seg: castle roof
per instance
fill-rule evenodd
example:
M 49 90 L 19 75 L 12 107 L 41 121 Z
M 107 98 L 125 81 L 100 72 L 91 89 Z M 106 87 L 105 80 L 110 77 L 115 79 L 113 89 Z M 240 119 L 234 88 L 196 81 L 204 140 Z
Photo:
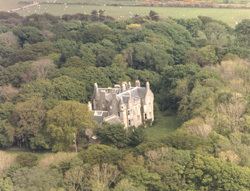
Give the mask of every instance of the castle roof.
M 142 87 L 133 87 L 125 91 L 118 94 L 117 95 L 118 98 L 124 102 L 122 103 L 128 103 L 128 101 L 130 98 L 135 99 L 140 99 L 145 97 L 146 92 L 146 88 Z

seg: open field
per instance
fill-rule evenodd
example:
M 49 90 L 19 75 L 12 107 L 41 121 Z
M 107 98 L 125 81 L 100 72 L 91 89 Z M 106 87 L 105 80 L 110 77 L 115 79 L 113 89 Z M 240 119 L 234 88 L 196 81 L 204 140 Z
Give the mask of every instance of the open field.
M 19 7 L 20 7 L 19 2 L 18 4 L 19 0 L 0 0 L 0 11 L 5 11 Z
M 120 6 L 121 7 L 113 6 L 88 6 L 72 5 L 68 6 L 62 5 L 46 5 L 42 5 L 19 11 L 18 13 L 22 15 L 29 15 L 35 13 L 41 14 L 42 13 L 48 13 L 56 15 L 70 14 L 79 13 L 89 13 L 93 10 L 97 10 L 102 9 L 106 11 L 106 14 L 114 17 L 118 19 L 123 19 L 128 18 L 136 14 L 143 15 L 147 15 L 151 9 L 159 13 L 159 15 L 163 18 L 171 17 L 176 18 L 194 18 L 201 15 L 204 16 L 208 16 L 218 20 L 221 20 L 227 23 L 231 26 L 234 26 L 243 19 L 250 19 L 250 9 L 230 9 L 196 8 L 186 8 L 150 7 L 142 7 Z
M 163 18 L 171 17 L 176 18 L 194 18 L 201 15 L 204 16 L 208 16 L 218 20 L 220 20 L 230 25 L 230 26 L 234 26 L 243 19 L 250 19 L 250 9 L 226 9 L 204 8 L 184 8 L 162 7 L 155 7 L 121 6 L 107 6 L 103 3 L 112 4 L 123 4 L 129 5 L 140 4 L 141 0 L 98 0 L 91 2 L 87 0 L 57 0 L 56 3 L 86 3 L 97 4 L 95 5 L 79 5 L 57 4 L 42 4 L 18 11 L 18 13 L 24 16 L 32 14 L 37 13 L 37 14 L 48 13 L 60 16 L 64 14 L 89 13 L 93 10 L 97 10 L 101 9 L 106 11 L 106 15 L 109 15 L 118 19 L 125 19 L 130 17 L 136 14 L 143 15 L 147 15 L 151 9 L 159 13 L 159 15 Z M 22 7 L 24 5 L 17 3 L 22 0 L 0 0 L 0 11 L 7 11 L 18 7 Z M 53 2 L 56 0 L 38 0 L 38 2 Z M 33 0 L 23 0 L 29 2 L 33 2 Z
M 165 115 L 161 113 L 157 113 L 156 117 L 155 118 L 155 122 L 153 126 L 145 129 L 146 132 L 146 136 L 148 140 L 153 140 L 151 141 L 159 140 L 162 138 L 164 138 L 168 133 L 176 130 L 181 124 L 177 117 L 173 115 Z

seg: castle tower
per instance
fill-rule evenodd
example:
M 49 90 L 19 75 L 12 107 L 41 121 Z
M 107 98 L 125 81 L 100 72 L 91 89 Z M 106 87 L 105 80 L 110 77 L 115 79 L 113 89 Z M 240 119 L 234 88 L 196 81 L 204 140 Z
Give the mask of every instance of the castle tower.
M 98 87 L 98 84 L 96 83 L 95 82 L 94 87 L 93 102 L 92 109 L 95 110 L 97 109 L 97 100 L 101 99 L 100 98 Z
M 146 85 L 146 91 L 150 90 L 150 84 L 147 80 Z
M 128 88 L 129 90 L 132 86 L 131 87 L 131 82 L 129 80 L 128 84 Z
M 127 109 L 126 104 L 124 104 L 122 98 L 121 99 L 119 105 L 119 115 L 120 119 L 123 123 L 126 129 L 128 126 L 127 111 Z
M 141 85 L 139 80 L 136 80 L 135 82 L 135 86 L 138 87 L 142 86 Z
M 125 86 L 127 85 L 126 82 L 122 82 L 122 92 L 126 91 L 127 87 Z

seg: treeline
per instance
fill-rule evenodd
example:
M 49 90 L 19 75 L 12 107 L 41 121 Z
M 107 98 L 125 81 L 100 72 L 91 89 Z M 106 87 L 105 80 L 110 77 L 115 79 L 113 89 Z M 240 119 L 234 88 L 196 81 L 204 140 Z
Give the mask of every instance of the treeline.
M 17 157 L 15 164 L 5 170 L 0 177 L 0 189 L 5 191 L 14 190 L 22 191 L 37 190 L 104 190 L 153 190 L 250 190 L 250 117 L 249 110 L 250 70 L 248 61 L 250 53 L 250 20 L 244 20 L 233 29 L 224 23 L 203 16 L 192 19 L 160 19 L 158 14 L 152 11 L 145 18 L 137 15 L 128 20 L 118 21 L 106 16 L 103 11 L 94 11 L 89 15 L 80 14 L 57 17 L 48 14 L 23 17 L 13 13 L 0 13 L 0 149 L 6 149 L 15 147 L 33 151 L 79 151 L 79 155 L 43 169 L 39 167 L 39 158 L 29 153 Z M 99 129 L 85 103 L 91 98 L 95 81 L 105 88 L 123 81 L 134 81 L 140 79 L 143 85 L 149 79 L 156 98 L 156 112 L 170 112 L 176 114 L 183 123 L 180 128 L 155 142 L 150 141 L 142 128 L 125 131 L 122 126 L 106 126 Z M 92 135 L 97 135 L 98 139 L 93 143 Z

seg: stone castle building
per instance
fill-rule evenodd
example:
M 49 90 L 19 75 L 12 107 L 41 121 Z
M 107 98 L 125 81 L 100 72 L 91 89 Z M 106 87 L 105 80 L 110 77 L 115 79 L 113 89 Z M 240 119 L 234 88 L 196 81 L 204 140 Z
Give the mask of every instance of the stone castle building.
M 123 82 L 121 86 L 116 84 L 113 88 L 99 88 L 96 82 L 94 88 L 94 92 L 93 96 L 92 103 L 89 103 L 89 107 L 94 113 L 94 119 L 100 123 L 105 122 L 112 124 L 116 123 L 120 123 L 124 124 L 125 128 L 132 126 L 137 127 L 143 124 L 148 121 L 153 123 L 154 119 L 154 95 L 150 88 L 149 82 L 146 83 L 146 87 L 140 87 L 140 81 L 136 80 L 134 88 L 130 82 Z

